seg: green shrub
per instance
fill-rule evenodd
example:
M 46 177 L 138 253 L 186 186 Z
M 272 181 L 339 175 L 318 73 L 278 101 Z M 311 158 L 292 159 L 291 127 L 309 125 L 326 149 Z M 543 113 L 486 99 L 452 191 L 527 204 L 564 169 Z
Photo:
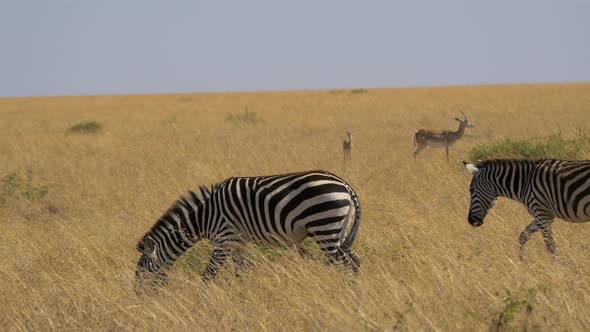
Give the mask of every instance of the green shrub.
M 537 292 L 537 289 L 532 288 L 527 291 L 527 293 L 519 296 L 508 293 L 503 299 L 504 305 L 500 312 L 493 314 L 492 321 L 489 330 L 496 332 L 509 329 L 511 323 L 521 311 L 524 307 L 525 313 L 523 319 L 524 326 L 522 330 L 526 330 L 527 321 L 534 308 L 534 304 Z
M 52 186 L 48 185 L 33 185 L 33 174 L 32 169 L 28 167 L 25 171 L 21 170 L 17 170 L 5 175 L 0 178 L 0 203 L 5 203 L 11 199 L 25 199 L 31 201 L 39 200 L 47 196 Z
M 503 158 L 514 158 L 537 159 L 551 158 L 560 159 L 581 159 L 590 146 L 590 136 L 583 130 L 577 129 L 575 137 L 570 139 L 562 137 L 561 132 L 547 136 L 527 139 L 515 139 L 507 138 L 491 143 L 480 144 L 471 149 L 470 156 L 470 160 L 479 160 Z
M 211 255 L 214 249 L 214 245 L 207 241 L 201 241 L 195 245 L 182 256 L 181 256 L 176 265 L 178 269 L 186 273 L 193 273 L 202 274 L 205 270 L 210 260 Z
M 226 119 L 233 124 L 237 126 L 242 126 L 255 125 L 262 121 L 261 120 L 257 115 L 255 112 L 253 112 L 249 111 L 248 107 L 246 107 L 244 112 L 232 114 L 232 113 L 227 114 Z
M 96 133 L 101 131 L 103 126 L 102 124 L 96 121 L 87 121 L 76 124 L 68 129 L 68 132 L 75 133 L 84 133 L 89 134 Z

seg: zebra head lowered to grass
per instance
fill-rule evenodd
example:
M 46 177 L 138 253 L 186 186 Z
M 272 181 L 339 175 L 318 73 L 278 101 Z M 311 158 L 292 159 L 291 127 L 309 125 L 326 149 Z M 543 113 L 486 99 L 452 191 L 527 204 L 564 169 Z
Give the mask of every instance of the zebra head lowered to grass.
M 244 247 L 249 241 L 269 246 L 287 246 L 301 241 L 308 236 L 313 238 L 332 263 L 344 263 L 357 272 L 361 260 L 351 249 L 359 231 L 361 212 L 359 199 L 350 185 L 337 176 L 325 171 L 310 171 L 289 174 L 255 177 L 238 177 L 228 179 L 209 190 L 201 186 L 201 196 L 191 191 L 189 196 L 184 196 L 160 218 L 138 243 L 137 248 L 141 254 L 136 271 L 136 291 L 166 285 L 168 272 L 178 257 L 202 238 L 214 242 L 215 248 L 203 276 L 205 282 L 215 277 L 216 273 L 231 254 L 240 268 L 245 264 Z
M 538 231 L 542 233 L 547 250 L 550 254 L 555 254 L 555 245 L 551 225 L 556 217 L 571 222 L 585 222 L 590 221 L 590 161 L 570 161 L 546 159 L 547 160 L 496 160 L 480 161 L 474 164 L 463 162 L 466 168 L 473 176 L 470 186 L 471 197 L 468 220 L 471 225 L 477 227 L 482 225 L 486 216 L 498 197 L 506 197 L 521 202 L 528 210 L 534 219 L 521 233 L 519 238 L 521 259 L 524 253 L 524 246 L 532 234 Z

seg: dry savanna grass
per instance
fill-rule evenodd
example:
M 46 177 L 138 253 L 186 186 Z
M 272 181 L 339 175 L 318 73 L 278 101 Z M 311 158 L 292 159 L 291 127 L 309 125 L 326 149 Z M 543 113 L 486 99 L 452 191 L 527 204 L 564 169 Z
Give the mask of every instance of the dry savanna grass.
M 0 186 L 0 287 L 0 326 L 7 330 L 155 330 L 159 329 L 202 330 L 490 330 L 500 329 L 587 330 L 590 326 L 590 224 L 573 225 L 559 221 L 553 226 L 559 255 L 553 259 L 546 254 L 541 236 L 537 233 L 527 245 L 525 260 L 518 259 L 518 234 L 532 220 L 523 207 L 507 199 L 500 200 L 481 228 L 474 229 L 467 223 L 469 175 L 460 163 L 474 145 L 508 137 L 521 138 L 557 133 L 568 135 L 576 127 L 588 128 L 590 124 L 590 83 L 577 84 L 350 90 L 298 92 L 71 97 L 0 99 Z M 232 264 L 226 266 L 212 285 L 204 289 L 199 280 L 209 247 L 202 243 L 179 261 L 171 273 L 171 284 L 158 295 L 139 297 L 133 292 L 134 270 L 139 255 L 135 248 L 136 242 L 181 193 L 233 176 L 264 175 L 311 169 L 326 169 L 343 177 L 358 191 L 364 211 L 359 237 L 353 248 L 364 260 L 360 274 L 346 273 L 326 264 L 321 255 L 303 259 L 293 250 L 251 249 L 253 266 L 236 278 Z M 456 129 L 461 110 L 476 124 L 452 150 L 451 163 L 446 163 L 444 149 L 426 149 L 413 161 L 413 132 L 420 127 Z M 347 129 L 356 137 L 351 163 L 342 163 L 342 142 Z M 86 129 L 71 129 L 80 123 Z

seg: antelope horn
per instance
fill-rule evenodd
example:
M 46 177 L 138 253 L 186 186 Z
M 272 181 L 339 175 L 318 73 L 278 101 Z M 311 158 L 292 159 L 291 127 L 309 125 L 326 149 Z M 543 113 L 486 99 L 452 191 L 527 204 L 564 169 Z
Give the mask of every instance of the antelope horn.
M 461 112 L 464 117 L 464 119 L 467 119 L 466 115 L 462 112 L 464 111 L 461 111 Z

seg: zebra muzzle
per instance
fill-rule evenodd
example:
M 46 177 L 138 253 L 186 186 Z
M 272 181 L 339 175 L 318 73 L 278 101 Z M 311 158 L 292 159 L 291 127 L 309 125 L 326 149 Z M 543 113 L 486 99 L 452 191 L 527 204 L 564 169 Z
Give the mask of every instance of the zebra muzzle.
M 483 220 L 477 219 L 470 215 L 468 218 L 469 223 L 474 227 L 478 227 L 482 225 L 483 224 Z

